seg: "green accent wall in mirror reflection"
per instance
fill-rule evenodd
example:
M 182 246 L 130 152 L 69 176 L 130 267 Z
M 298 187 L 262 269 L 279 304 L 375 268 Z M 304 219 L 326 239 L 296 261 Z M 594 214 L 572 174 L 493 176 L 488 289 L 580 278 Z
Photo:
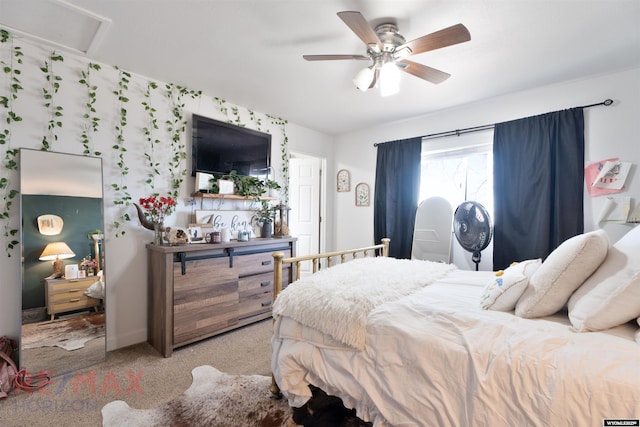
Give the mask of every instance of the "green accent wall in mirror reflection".
M 102 229 L 103 225 L 102 217 L 98 213 L 102 213 L 102 199 L 96 198 L 42 195 L 28 195 L 22 194 L 23 262 L 23 309 L 45 307 L 45 295 L 43 279 L 51 275 L 53 271 L 52 261 L 39 261 L 40 255 L 48 243 L 60 241 L 65 242 L 77 256 L 64 260 L 64 264 L 80 264 L 83 258 L 89 255 L 94 258 L 94 241 L 88 238 L 87 234 L 96 229 Z M 37 218 L 46 214 L 51 214 L 60 216 L 64 223 L 61 233 L 57 235 L 44 235 L 39 233 Z

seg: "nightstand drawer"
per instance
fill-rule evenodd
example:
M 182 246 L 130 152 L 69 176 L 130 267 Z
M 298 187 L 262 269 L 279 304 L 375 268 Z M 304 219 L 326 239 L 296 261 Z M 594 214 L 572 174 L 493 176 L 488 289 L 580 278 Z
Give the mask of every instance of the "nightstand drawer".
M 61 293 L 74 292 L 78 292 L 82 293 L 98 279 L 96 278 L 94 279 L 70 280 L 54 280 L 48 282 L 48 290 L 50 295 Z
M 53 307 L 53 314 L 88 308 L 96 307 L 98 304 L 98 300 L 84 296 L 83 298 L 70 298 L 70 299 L 58 302 L 54 302 Z
M 96 301 L 95 299 L 87 297 L 84 293 L 84 290 L 74 290 L 70 291 L 57 293 L 50 295 L 50 301 L 56 305 L 61 303 L 82 301 L 89 300 Z
M 46 289 L 46 294 L 45 292 L 47 311 L 52 319 L 56 314 L 99 306 L 100 300 L 88 297 L 84 293 L 88 287 L 92 285 L 98 278 L 95 277 L 75 280 L 57 279 L 45 279 Z

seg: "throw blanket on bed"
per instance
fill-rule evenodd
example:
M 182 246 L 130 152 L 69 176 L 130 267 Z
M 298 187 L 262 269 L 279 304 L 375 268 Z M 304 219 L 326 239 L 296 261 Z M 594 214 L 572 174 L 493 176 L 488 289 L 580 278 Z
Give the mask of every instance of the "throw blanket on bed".
M 322 270 L 315 274 L 292 283 L 277 297 L 273 307 L 273 315 L 290 317 L 302 324 L 322 332 L 343 343 L 359 350 L 363 350 L 365 346 L 366 324 L 369 313 L 383 303 L 396 300 L 424 287 L 443 277 L 448 272 L 455 268 L 455 265 L 425 261 L 398 259 L 383 257 L 357 259 Z

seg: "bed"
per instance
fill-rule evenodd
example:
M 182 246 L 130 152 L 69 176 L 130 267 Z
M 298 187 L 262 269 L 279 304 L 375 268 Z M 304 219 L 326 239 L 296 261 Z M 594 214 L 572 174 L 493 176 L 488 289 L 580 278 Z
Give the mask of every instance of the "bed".
M 341 398 L 347 408 L 355 408 L 359 417 L 375 426 L 556 426 L 563 425 L 602 426 L 605 420 L 640 419 L 640 240 L 640 227 L 635 228 L 612 246 L 602 230 L 570 238 L 544 260 L 524 260 L 500 272 L 462 271 L 452 265 L 418 260 L 397 260 L 387 257 L 389 240 L 370 247 L 314 256 L 283 259 L 282 254 L 274 254 L 276 291 L 272 345 L 273 393 L 282 393 L 292 407 L 300 407 L 311 397 L 310 384 Z M 282 291 L 282 264 L 292 263 L 291 275 L 300 270 L 299 263 L 313 261 L 313 276 L 288 278 L 292 283 Z M 323 259 L 327 268 L 319 268 Z

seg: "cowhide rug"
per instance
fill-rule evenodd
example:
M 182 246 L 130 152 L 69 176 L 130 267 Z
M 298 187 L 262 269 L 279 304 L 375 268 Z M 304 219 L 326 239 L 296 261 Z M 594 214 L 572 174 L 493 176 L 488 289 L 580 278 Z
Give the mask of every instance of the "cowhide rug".
M 89 315 L 73 317 L 66 319 L 48 321 L 44 322 L 32 323 L 23 325 L 23 335 L 22 344 L 23 348 L 52 347 L 56 346 L 69 351 L 75 350 L 84 347 L 85 343 L 91 340 L 105 336 L 105 326 L 104 313 L 94 313 Z
M 205 365 L 192 370 L 193 381 L 191 386 L 179 397 L 154 409 L 133 409 L 125 402 L 120 400 L 111 402 L 102 408 L 103 427 L 199 427 L 203 426 L 228 427 L 370 427 L 371 423 L 363 421 L 356 417 L 355 410 L 345 408 L 339 398 L 328 395 L 318 388 L 310 386 L 313 396 L 302 408 L 290 408 L 286 399 L 273 399 L 270 394 L 271 377 L 257 375 L 229 375 Z
M 293 427 L 298 425 L 292 420 L 292 411 L 285 399 L 272 399 L 269 390 L 272 378 L 259 375 L 242 376 L 225 374 L 210 366 L 204 365 L 192 370 L 193 381 L 191 386 L 179 397 L 154 409 L 133 409 L 124 401 L 111 402 L 102 408 L 103 427 L 141 427 L 194 426 L 239 427 L 245 426 L 268 427 Z

